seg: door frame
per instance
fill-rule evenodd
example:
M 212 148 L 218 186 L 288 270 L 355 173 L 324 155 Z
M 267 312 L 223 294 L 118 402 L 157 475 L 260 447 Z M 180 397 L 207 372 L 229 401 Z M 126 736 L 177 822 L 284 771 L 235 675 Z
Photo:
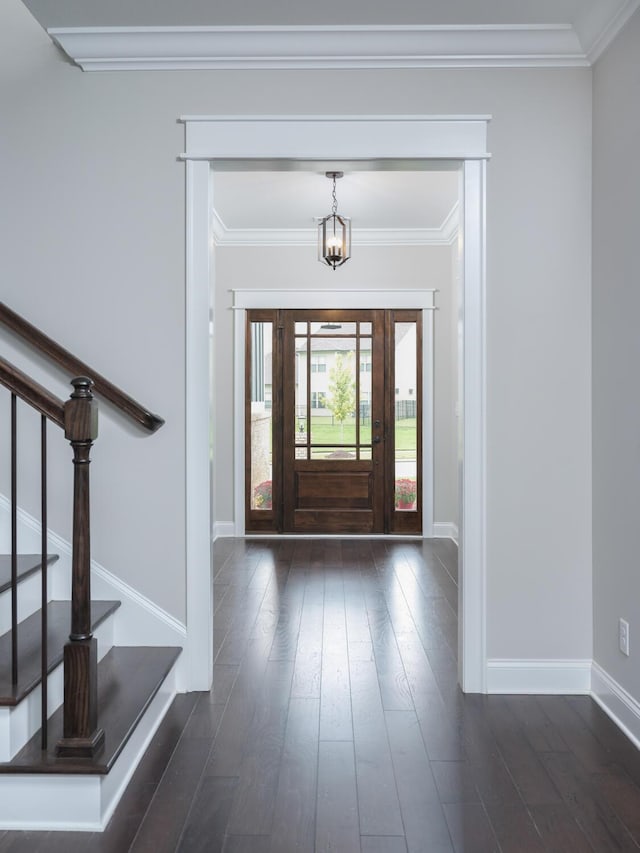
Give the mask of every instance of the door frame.
M 214 415 L 213 372 L 210 348 L 213 319 L 211 294 L 215 286 L 212 229 L 212 162 L 224 160 L 316 160 L 435 160 L 460 163 L 462 212 L 459 239 L 461 265 L 460 402 L 460 481 L 459 683 L 465 692 L 486 692 L 486 206 L 487 116 L 185 116 L 180 119 L 185 125 L 186 149 L 181 158 L 186 161 L 185 442 L 185 491 L 188 690 L 207 690 L 212 680 L 212 646 L 213 626 L 211 541 L 212 537 L 210 423 Z M 213 393 L 205 400 L 204 387 Z
M 432 538 L 434 526 L 434 346 L 434 314 L 437 309 L 436 300 L 437 288 L 384 290 L 368 288 L 358 289 L 243 289 L 232 289 L 234 317 L 234 361 L 234 536 L 245 536 L 245 454 L 246 450 L 245 409 L 246 311 L 252 309 L 332 309 L 345 310 L 361 308 L 391 310 L 422 310 L 422 538 Z

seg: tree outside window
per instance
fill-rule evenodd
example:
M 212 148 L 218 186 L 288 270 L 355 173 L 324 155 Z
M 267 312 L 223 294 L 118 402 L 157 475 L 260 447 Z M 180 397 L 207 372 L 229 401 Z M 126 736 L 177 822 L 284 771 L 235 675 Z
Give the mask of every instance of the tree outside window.
M 353 366 L 353 352 L 349 352 L 346 357 L 341 353 L 336 353 L 334 365 L 329 373 L 329 393 L 327 399 L 327 407 L 332 413 L 334 420 L 341 426 L 341 441 L 344 441 L 344 421 L 354 413 L 356 405 L 356 387 Z

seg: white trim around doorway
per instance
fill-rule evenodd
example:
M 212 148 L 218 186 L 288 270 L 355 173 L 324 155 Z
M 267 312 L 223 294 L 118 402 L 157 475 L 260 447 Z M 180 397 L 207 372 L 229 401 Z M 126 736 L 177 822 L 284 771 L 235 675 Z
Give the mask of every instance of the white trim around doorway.
M 212 387 L 209 353 L 210 297 L 213 242 L 210 222 L 211 174 L 216 161 L 308 161 L 401 160 L 457 162 L 462 168 L 463 195 L 461 240 L 462 262 L 461 298 L 463 322 L 460 355 L 463 367 L 461 402 L 462 484 L 460 506 L 460 685 L 465 692 L 486 692 L 486 435 L 485 192 L 487 149 L 486 142 L 488 116 L 185 116 L 186 149 L 182 157 L 187 163 L 186 207 L 187 211 L 186 342 L 187 385 L 186 397 L 187 647 L 190 689 L 206 690 L 211 677 L 210 656 L 201 652 L 212 647 L 211 576 L 210 448 L 208 443 L 210 407 L 202 403 L 202 390 Z

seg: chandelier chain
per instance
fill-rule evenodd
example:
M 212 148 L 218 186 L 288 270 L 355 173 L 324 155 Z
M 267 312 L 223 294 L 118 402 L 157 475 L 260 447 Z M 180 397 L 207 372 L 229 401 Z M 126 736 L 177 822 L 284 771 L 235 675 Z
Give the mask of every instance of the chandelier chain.
M 332 206 L 332 215 L 336 216 L 338 203 L 337 204 L 336 185 L 336 177 L 334 174 L 333 178 L 333 182 L 332 197 L 333 201 Z

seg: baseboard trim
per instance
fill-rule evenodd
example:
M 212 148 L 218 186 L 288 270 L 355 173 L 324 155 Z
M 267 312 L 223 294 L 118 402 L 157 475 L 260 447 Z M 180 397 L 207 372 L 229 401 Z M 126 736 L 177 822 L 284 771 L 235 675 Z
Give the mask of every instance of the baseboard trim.
M 487 663 L 487 692 L 497 694 L 589 694 L 591 690 L 591 673 L 592 663 L 590 659 L 541 660 L 525 659 L 489 659 Z
M 591 682 L 591 696 L 603 710 L 634 744 L 640 750 L 640 703 L 601 667 L 594 661 L 592 665 Z
M 458 526 L 452 522 L 433 522 L 433 538 L 448 538 L 453 540 L 458 544 L 459 533 Z
M 435 522 L 433 525 L 433 538 L 448 538 L 453 540 L 458 543 L 459 531 L 457 525 L 451 522 Z M 227 538 L 239 536 L 236 530 L 235 522 L 226 521 L 224 522 L 217 522 L 214 524 L 213 541 L 219 538 Z M 299 538 L 357 538 L 350 535 L 344 534 L 324 534 L 320 535 L 304 534 L 278 534 L 280 537 L 289 536 Z M 377 535 L 358 535 L 358 538 L 387 538 L 394 534 L 379 534 Z M 269 536 L 274 534 L 267 533 L 265 534 L 246 534 L 243 538 L 255 538 L 265 535 Z M 403 534 L 401 538 L 406 538 Z
M 234 521 L 223 521 L 214 523 L 214 530 L 213 541 L 219 538 L 228 538 L 236 536 L 236 527 Z

